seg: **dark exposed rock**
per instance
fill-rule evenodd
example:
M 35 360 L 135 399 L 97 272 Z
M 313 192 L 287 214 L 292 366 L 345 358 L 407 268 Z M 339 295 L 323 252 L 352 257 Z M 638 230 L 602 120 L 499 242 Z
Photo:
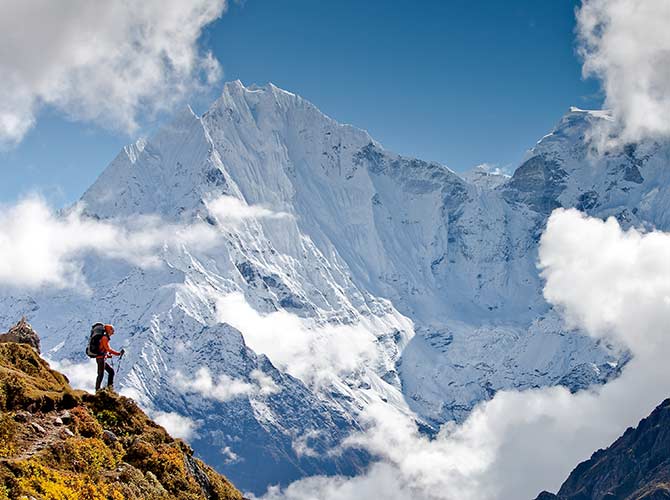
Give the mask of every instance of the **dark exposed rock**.
M 553 494 L 549 492 L 544 491 L 540 493 L 536 499 L 537 500 L 553 500 L 557 499 L 556 495 Z
M 207 183 L 212 185 L 219 186 L 228 186 L 226 181 L 225 176 L 221 170 L 217 168 L 212 168 L 206 172 L 205 177 Z
M 638 167 L 634 165 L 630 165 L 625 168 L 624 174 L 624 180 L 638 184 L 644 183 L 644 179 L 641 174 Z
M 13 342 L 26 344 L 30 345 L 40 353 L 40 339 L 31 326 L 24 316 L 18 323 L 10 328 L 8 332 L 0 335 L 0 343 Z
M 118 441 L 116 434 L 109 430 L 103 430 L 102 436 L 104 441 L 108 443 L 112 443 Z
M 207 474 L 197 461 L 196 462 L 190 454 L 186 454 L 184 458 L 187 469 L 198 484 L 202 490 L 206 498 L 214 498 L 214 489 L 211 481 Z
M 32 415 L 29 412 L 25 411 L 19 411 L 14 414 L 14 420 L 18 422 L 27 422 L 31 419 Z
M 641 421 L 636 429 L 630 428 L 607 449 L 595 452 L 590 459 L 578 465 L 563 484 L 557 494 L 542 492 L 535 500 L 653 500 L 670 499 L 670 398 L 662 403 L 646 418 Z
M 505 199 L 509 202 L 525 203 L 537 212 L 547 214 L 560 206 L 558 198 L 565 188 L 565 181 L 567 174 L 561 167 L 559 161 L 547 157 L 543 155 L 538 155 L 532 157 L 522 164 L 515 172 L 511 180 L 505 186 L 503 191 Z
M 598 205 L 598 193 L 595 191 L 588 191 L 582 193 L 578 198 L 575 208 L 581 211 L 586 211 L 590 210 L 594 208 Z

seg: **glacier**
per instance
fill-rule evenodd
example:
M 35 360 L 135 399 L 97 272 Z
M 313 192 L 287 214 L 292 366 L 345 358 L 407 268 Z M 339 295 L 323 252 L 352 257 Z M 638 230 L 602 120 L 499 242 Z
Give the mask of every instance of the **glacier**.
M 373 459 L 365 450 L 341 446 L 349 434 L 362 426 L 358 416 L 368 403 L 381 401 L 413 417 L 424 431 L 431 434 L 447 421 L 462 421 L 476 404 L 500 391 L 562 384 L 575 392 L 616 376 L 628 355 L 618 347 L 594 340 L 562 323 L 560 312 L 547 305 L 536 265 L 538 242 L 549 214 L 556 207 L 576 207 L 595 217 L 616 217 L 625 227 L 670 228 L 670 147 L 662 142 L 627 144 L 603 154 L 595 151 L 588 135 L 594 123 L 610 119 L 607 113 L 572 109 L 533 147 L 511 177 L 481 168 L 461 175 L 440 164 L 401 156 L 386 150 L 365 131 L 336 122 L 303 98 L 272 85 L 246 87 L 238 81 L 225 84 L 222 94 L 201 117 L 186 107 L 154 135 L 124 148 L 77 203 L 87 218 L 109 220 L 151 215 L 170 223 L 208 225 L 221 239 L 217 246 L 164 245 L 158 267 L 146 268 L 94 255 L 83 256 L 82 272 L 93 293 L 73 289 L 7 290 L 0 295 L 0 325 L 8 326 L 24 314 L 42 336 L 43 350 L 50 359 L 81 363 L 90 325 L 97 320 L 114 323 L 117 333 L 112 343 L 127 350 L 120 388 L 147 408 L 184 415 L 197 424 L 191 443 L 199 455 L 229 477 L 239 488 L 261 494 L 268 486 L 316 474 L 357 474 Z

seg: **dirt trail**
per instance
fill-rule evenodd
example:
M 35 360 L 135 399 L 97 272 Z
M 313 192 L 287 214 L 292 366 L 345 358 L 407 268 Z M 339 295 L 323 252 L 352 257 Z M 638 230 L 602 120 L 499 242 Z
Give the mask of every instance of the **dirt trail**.
M 57 424 L 57 418 L 61 418 L 59 412 L 51 412 L 44 414 L 31 414 L 27 412 L 21 412 L 20 419 L 20 426 L 16 441 L 20 444 L 19 452 L 10 458 L 1 459 L 0 461 L 7 462 L 13 462 L 28 459 L 53 444 L 72 436 L 71 432 L 65 424 L 61 421 Z

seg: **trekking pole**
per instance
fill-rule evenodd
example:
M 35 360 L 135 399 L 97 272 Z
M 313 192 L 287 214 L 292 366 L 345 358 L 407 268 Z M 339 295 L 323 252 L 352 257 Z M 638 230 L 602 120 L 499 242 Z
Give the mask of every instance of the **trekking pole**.
M 121 364 L 125 351 L 123 351 L 119 357 L 118 359 L 116 373 L 118 377 L 120 373 Z

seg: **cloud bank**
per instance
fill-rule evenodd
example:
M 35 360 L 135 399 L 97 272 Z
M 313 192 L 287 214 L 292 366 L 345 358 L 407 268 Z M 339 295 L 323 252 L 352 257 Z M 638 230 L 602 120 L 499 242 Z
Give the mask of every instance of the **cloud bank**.
M 284 489 L 271 488 L 263 498 L 267 500 L 346 500 L 372 498 L 434 500 L 505 500 L 511 498 L 534 498 L 543 489 L 556 490 L 574 467 L 597 449 L 608 445 L 629 426 L 634 425 L 666 397 L 670 388 L 670 336 L 667 331 L 670 315 L 670 234 L 661 232 L 641 233 L 635 230 L 623 231 L 614 219 L 604 221 L 589 218 L 575 210 L 558 209 L 550 218 L 540 246 L 540 266 L 546 282 L 545 293 L 548 300 L 564 311 L 567 320 L 597 338 L 612 339 L 630 350 L 633 356 L 619 378 L 599 387 L 573 394 L 561 386 L 520 392 L 500 392 L 492 400 L 478 406 L 461 426 L 445 425 L 433 441 L 421 435 L 412 420 L 380 402 L 371 404 L 364 412 L 367 430 L 350 438 L 348 444 L 365 447 L 381 459 L 364 474 L 351 479 L 314 477 L 296 482 Z
M 151 412 L 150 415 L 153 420 L 160 425 L 173 437 L 183 439 L 188 441 L 194 437 L 196 437 L 196 430 L 199 425 L 194 420 L 175 412 Z
M 180 372 L 176 373 L 174 380 L 175 386 L 180 392 L 188 394 L 196 394 L 204 398 L 225 402 L 239 397 L 255 395 L 269 396 L 280 391 L 280 387 L 274 382 L 270 376 L 257 369 L 252 371 L 250 375 L 254 383 L 249 383 L 243 380 L 232 378 L 225 374 L 220 374 L 214 378 L 207 367 L 202 367 L 196 372 L 195 377 L 187 376 Z
M 87 286 L 82 272 L 83 258 L 86 254 L 95 254 L 101 257 L 120 260 L 145 268 L 155 267 L 161 265 L 161 256 L 165 247 L 181 245 L 186 246 L 192 251 L 205 251 L 221 243 L 223 236 L 220 230 L 202 221 L 197 221 L 190 224 L 178 224 L 167 222 L 157 216 L 147 215 L 125 219 L 100 220 L 86 215 L 84 206 L 78 205 L 64 213 L 56 213 L 41 197 L 33 196 L 24 199 L 13 205 L 0 205 L 0 284 L 32 289 L 44 286 L 59 288 L 79 288 L 85 291 Z M 207 209 L 223 229 L 230 229 L 248 220 L 277 219 L 291 217 L 288 213 L 276 212 L 259 205 L 248 205 L 236 198 L 225 195 L 207 202 Z
M 377 338 L 373 332 L 382 333 L 390 329 L 388 325 L 381 324 L 382 320 L 373 318 L 369 320 L 365 319 L 357 324 L 347 325 L 319 324 L 282 310 L 266 314 L 261 314 L 249 305 L 242 293 L 231 293 L 217 300 L 218 321 L 227 323 L 241 331 L 248 346 L 256 352 L 266 354 L 277 367 L 313 387 L 319 387 L 337 380 L 343 375 L 373 364 L 378 356 Z M 407 325 L 407 331 L 411 330 L 411 325 Z
M 583 59 L 583 74 L 601 80 L 606 99 L 605 106 L 612 110 L 615 121 L 596 131 L 603 135 L 598 139 L 606 146 L 610 143 L 637 141 L 647 137 L 655 138 L 670 135 L 670 32 L 667 28 L 670 23 L 670 4 L 665 0 L 585 0 L 577 13 L 577 29 L 579 44 L 579 52 Z
M 140 115 L 167 109 L 188 94 L 221 78 L 220 66 L 211 53 L 200 50 L 198 41 L 205 27 L 223 14 L 226 8 L 226 0 L 162 0 L 90 2 L 85 0 L 4 0 L 0 6 L 0 94 L 0 145 L 10 146 L 19 142 L 34 124 L 41 107 L 52 106 L 75 120 L 91 121 L 105 126 L 132 132 L 137 128 Z
M 141 217 L 126 221 L 103 221 L 85 216 L 80 207 L 60 216 L 52 211 L 42 199 L 33 197 L 21 201 L 15 205 L 0 207 L 0 284 L 18 287 L 35 288 L 42 286 L 67 287 L 87 289 L 81 268 L 83 254 L 93 253 L 106 258 L 119 259 L 141 267 L 152 267 L 160 264 L 160 254 L 164 245 L 188 245 L 193 248 L 205 249 L 217 244 L 219 234 L 204 222 L 187 226 L 166 223 L 155 217 Z

